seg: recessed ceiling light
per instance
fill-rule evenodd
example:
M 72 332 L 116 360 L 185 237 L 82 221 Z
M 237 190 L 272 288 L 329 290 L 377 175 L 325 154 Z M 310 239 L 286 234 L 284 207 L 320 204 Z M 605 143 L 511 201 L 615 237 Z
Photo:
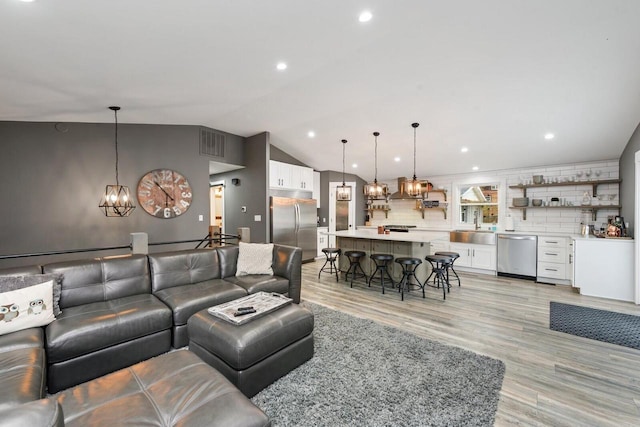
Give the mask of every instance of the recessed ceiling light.
M 464 153 L 468 152 L 469 149 L 466 147 L 462 147 L 461 150 L 462 153 Z
M 399 157 L 394 157 L 394 161 L 396 162 L 400 162 L 401 158 Z
M 309 138 L 314 138 L 316 135 L 314 131 L 309 131 L 307 134 Z
M 276 66 L 277 70 L 282 71 L 287 69 L 287 64 L 283 62 L 279 62 Z
M 479 170 L 479 167 L 478 166 L 474 166 L 473 165 L 472 170 L 475 171 Z
M 369 11 L 365 11 L 361 12 L 358 18 L 359 22 L 363 23 L 366 22 L 370 21 L 372 18 L 372 13 Z
M 357 168 L 358 166 L 358 164 L 357 163 L 353 163 L 352 166 L 352 168 Z
M 548 133 L 544 135 L 544 139 L 547 140 L 551 140 L 555 138 L 555 135 L 552 133 Z

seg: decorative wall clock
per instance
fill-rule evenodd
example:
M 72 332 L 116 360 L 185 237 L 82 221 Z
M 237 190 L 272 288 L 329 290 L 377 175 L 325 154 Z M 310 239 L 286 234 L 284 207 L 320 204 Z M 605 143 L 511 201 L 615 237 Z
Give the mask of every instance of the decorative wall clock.
M 139 204 L 146 212 L 155 217 L 164 219 L 173 218 L 181 215 L 187 211 L 191 204 L 192 200 L 192 190 L 190 185 L 186 178 L 181 174 L 171 169 L 157 169 L 149 172 L 142 177 L 139 182 L 137 188 L 137 195 Z

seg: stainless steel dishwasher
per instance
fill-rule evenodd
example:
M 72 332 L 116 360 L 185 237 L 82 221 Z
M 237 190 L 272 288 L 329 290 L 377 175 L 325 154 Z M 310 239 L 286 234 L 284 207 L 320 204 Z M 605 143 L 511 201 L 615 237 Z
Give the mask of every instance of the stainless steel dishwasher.
M 504 276 L 535 280 L 537 271 L 537 235 L 498 234 L 497 245 L 497 275 Z

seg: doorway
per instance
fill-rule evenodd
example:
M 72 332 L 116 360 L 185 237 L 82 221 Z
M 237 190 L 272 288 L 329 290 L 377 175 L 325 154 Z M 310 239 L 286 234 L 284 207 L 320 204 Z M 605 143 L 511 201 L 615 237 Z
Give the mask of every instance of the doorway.
M 346 182 L 345 184 L 352 187 L 352 196 L 350 201 L 338 201 L 336 197 L 337 187 L 342 186 L 342 182 L 329 182 L 329 232 L 333 233 L 337 231 L 350 231 L 355 230 L 355 207 L 356 203 L 355 199 L 356 195 L 356 182 Z M 336 237 L 331 235 L 329 237 L 329 247 L 336 247 Z
M 210 187 L 210 226 L 215 226 L 219 228 L 221 234 L 225 234 L 224 207 L 224 183 L 212 183 Z

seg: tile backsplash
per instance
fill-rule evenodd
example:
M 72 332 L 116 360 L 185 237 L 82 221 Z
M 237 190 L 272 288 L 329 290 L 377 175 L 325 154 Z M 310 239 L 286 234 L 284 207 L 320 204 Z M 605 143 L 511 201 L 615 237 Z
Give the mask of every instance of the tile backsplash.
M 428 177 L 435 189 L 446 189 L 447 208 L 445 213 L 440 209 L 417 210 L 416 200 L 390 200 L 388 204 L 390 209 L 385 219 L 385 212 L 377 210 L 370 214 L 370 225 L 402 224 L 434 229 L 452 229 L 464 227 L 458 220 L 459 208 L 456 198 L 459 186 L 465 184 L 498 184 L 500 188 L 499 217 L 498 230 L 503 230 L 507 214 L 514 218 L 515 231 L 560 232 L 573 234 L 579 232 L 581 222 L 587 221 L 598 226 L 607 221 L 607 217 L 619 214 L 618 209 L 598 209 L 595 222 L 589 209 L 581 207 L 586 192 L 593 205 L 613 204 L 620 205 L 619 192 L 619 183 L 598 185 L 597 190 L 603 201 L 593 197 L 593 187 L 585 184 L 579 181 L 615 179 L 619 179 L 619 169 L 618 160 L 594 162 L 551 166 L 523 169 L 514 169 L 443 176 Z M 531 188 L 526 190 L 531 204 L 532 199 L 542 199 L 547 205 L 552 197 L 558 197 L 565 208 L 545 208 L 527 209 L 525 221 L 522 209 L 513 209 L 513 197 L 523 197 L 523 190 L 508 187 L 524 183 L 531 183 L 532 175 L 543 175 L 545 180 L 552 182 L 558 181 L 567 185 L 549 187 Z M 435 192 L 429 194 L 428 200 L 439 200 L 441 205 L 444 203 L 444 194 Z M 482 228 L 487 229 L 491 224 L 483 224 Z M 586 171 L 591 171 L 591 176 L 587 178 Z M 373 204 L 380 204 L 384 202 L 377 201 Z M 609 200 L 609 194 L 614 200 Z M 396 187 L 389 190 L 396 191 Z

